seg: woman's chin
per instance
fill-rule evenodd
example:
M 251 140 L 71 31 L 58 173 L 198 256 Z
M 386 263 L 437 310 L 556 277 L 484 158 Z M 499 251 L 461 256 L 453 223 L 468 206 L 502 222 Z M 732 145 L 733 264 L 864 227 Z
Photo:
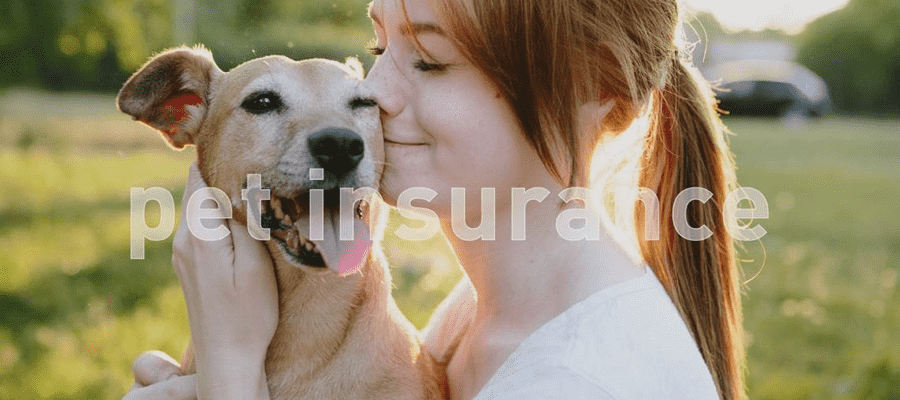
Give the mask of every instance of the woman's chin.
M 407 207 L 422 208 L 433 211 L 439 215 L 446 211 L 450 211 L 450 193 L 449 188 L 446 192 L 436 196 L 433 196 L 435 192 L 443 192 L 443 190 L 420 179 L 407 180 L 400 176 L 395 176 L 385 173 L 381 181 L 379 193 L 384 201 L 389 205 L 395 207 Z M 405 204 L 400 204 L 401 197 Z

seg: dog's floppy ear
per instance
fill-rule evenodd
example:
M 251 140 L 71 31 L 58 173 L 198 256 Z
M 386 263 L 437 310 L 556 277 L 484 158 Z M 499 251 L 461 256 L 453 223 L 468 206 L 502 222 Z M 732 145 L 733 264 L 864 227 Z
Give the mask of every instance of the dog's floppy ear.
M 202 47 L 189 48 L 182 47 L 166 51 L 154 57 L 149 61 L 127 81 L 117 96 L 117 103 L 119 110 L 160 131 L 172 147 L 179 149 L 194 142 L 193 134 L 200 124 L 205 110 L 209 105 L 209 93 L 212 80 L 217 76 L 223 73 L 215 63 L 210 52 Z

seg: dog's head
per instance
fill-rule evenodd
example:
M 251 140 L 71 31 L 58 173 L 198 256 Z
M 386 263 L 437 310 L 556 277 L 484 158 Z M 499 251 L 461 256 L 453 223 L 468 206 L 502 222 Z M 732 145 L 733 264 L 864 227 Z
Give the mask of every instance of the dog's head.
M 278 240 L 285 259 L 303 268 L 317 269 L 338 261 L 353 243 L 338 240 L 340 209 L 340 188 L 371 188 L 357 193 L 354 200 L 372 195 L 379 182 L 383 164 L 383 146 L 377 104 L 361 85 L 363 67 L 354 59 L 345 64 L 319 59 L 299 62 L 280 56 L 265 57 L 247 62 L 226 73 L 216 65 L 210 52 L 202 48 L 179 48 L 156 55 L 126 82 L 116 99 L 120 110 L 160 131 L 171 146 L 180 149 L 187 145 L 197 146 L 199 168 L 206 183 L 222 190 L 231 198 L 236 220 L 246 222 L 248 210 L 241 196 L 250 174 L 260 174 L 263 188 L 270 189 L 271 200 L 263 202 L 262 225 Z M 324 204 L 323 231 L 310 231 L 310 210 L 321 209 Z M 352 202 L 350 218 L 367 219 L 367 201 Z

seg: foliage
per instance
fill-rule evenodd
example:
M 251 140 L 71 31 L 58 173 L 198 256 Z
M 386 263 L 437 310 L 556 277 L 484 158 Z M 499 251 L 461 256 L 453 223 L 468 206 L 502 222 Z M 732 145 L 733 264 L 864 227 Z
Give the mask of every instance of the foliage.
M 823 17 L 811 23 L 802 35 L 798 56 L 801 62 L 824 79 L 828 85 L 836 106 L 840 109 L 851 112 L 900 113 L 900 58 L 900 29 L 896 26 L 900 18 L 900 0 L 851 0 L 848 6 Z
M 211 48 L 222 66 L 227 69 L 241 62 L 267 54 L 282 54 L 295 58 L 321 57 L 339 59 L 360 54 L 372 33 L 365 13 L 367 0 L 333 0 L 325 6 L 315 1 L 262 0 L 95 0 L 0 0 L 0 88 L 11 86 L 33 86 L 56 90 L 91 90 L 116 91 L 130 74 L 155 53 L 175 45 L 204 43 Z

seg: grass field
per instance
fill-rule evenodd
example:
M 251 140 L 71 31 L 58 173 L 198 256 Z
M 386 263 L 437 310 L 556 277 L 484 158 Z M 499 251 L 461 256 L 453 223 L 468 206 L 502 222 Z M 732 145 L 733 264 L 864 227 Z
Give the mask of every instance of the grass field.
M 19 91 L 0 94 L 0 399 L 119 399 L 131 384 L 130 367 L 137 354 L 155 348 L 179 356 L 187 341 L 188 329 L 181 292 L 170 264 L 171 241 L 148 242 L 146 260 L 129 260 L 129 188 L 159 186 L 170 190 L 178 202 L 193 151 L 171 152 L 156 134 L 118 114 L 109 95 L 56 95 Z M 762 240 L 746 244 L 742 256 L 747 279 L 744 312 L 748 338 L 749 390 L 752 399 L 900 399 L 900 296 L 897 289 L 900 260 L 900 121 L 833 118 L 792 128 L 777 120 L 728 119 L 742 185 L 760 189 L 770 201 L 770 220 L 760 221 L 769 233 Z M 392 262 L 398 304 L 418 327 L 461 275 L 444 242 L 407 243 L 391 237 L 386 249 Z

